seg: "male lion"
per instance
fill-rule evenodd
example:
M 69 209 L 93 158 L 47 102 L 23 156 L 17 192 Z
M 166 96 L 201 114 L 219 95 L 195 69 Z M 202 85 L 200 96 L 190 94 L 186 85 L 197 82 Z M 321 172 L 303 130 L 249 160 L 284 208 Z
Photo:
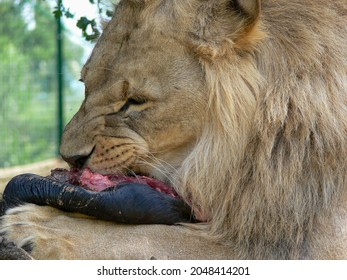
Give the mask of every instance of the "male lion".
M 2 233 L 19 246 L 30 249 L 33 258 L 104 259 L 114 258 L 129 259 L 169 258 L 178 259 L 232 258 L 253 259 L 320 259 L 347 258 L 347 5 L 346 1 L 300 0 L 123 0 L 118 4 L 113 18 L 107 25 L 92 54 L 82 71 L 86 97 L 79 111 L 67 126 L 64 134 L 61 155 L 74 167 L 87 167 L 101 173 L 133 172 L 152 176 L 171 183 L 180 195 L 192 208 L 200 223 L 170 226 L 164 225 L 124 225 L 68 214 L 48 206 L 42 207 L 29 204 L 9 210 L 2 220 Z

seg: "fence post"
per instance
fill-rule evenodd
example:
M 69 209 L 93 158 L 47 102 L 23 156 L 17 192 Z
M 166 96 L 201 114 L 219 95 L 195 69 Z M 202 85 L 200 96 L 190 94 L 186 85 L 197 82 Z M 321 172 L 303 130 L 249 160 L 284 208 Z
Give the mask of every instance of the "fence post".
M 57 149 L 57 153 L 59 156 L 59 152 L 64 126 L 64 82 L 63 59 L 64 59 L 63 52 L 63 35 L 62 16 L 56 18 L 57 26 L 57 37 L 56 35 L 57 53 L 56 61 L 57 67 L 57 82 L 58 98 L 57 107 L 58 105 L 57 112 Z M 57 0 L 58 10 L 61 10 L 62 6 L 62 0 Z

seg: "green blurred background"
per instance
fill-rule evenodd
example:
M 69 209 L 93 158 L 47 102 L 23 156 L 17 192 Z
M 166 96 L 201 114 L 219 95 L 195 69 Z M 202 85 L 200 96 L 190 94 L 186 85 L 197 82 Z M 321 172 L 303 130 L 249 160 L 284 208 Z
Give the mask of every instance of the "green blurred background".
M 80 36 L 69 29 L 69 22 L 64 23 L 63 50 L 63 56 L 59 58 L 57 54 L 57 22 L 52 13 L 56 1 L 34 0 L 0 0 L 0 137 L 0 169 L 10 167 L 32 163 L 57 157 L 59 148 L 59 121 L 65 125 L 78 109 L 84 94 L 83 85 L 78 81 L 81 68 L 93 44 L 87 42 Z M 63 102 L 62 107 L 63 116 L 59 119 L 58 77 L 62 77 L 63 93 Z M 58 73 L 57 63 L 63 64 L 62 73 Z M 87 4 L 78 0 L 81 6 Z

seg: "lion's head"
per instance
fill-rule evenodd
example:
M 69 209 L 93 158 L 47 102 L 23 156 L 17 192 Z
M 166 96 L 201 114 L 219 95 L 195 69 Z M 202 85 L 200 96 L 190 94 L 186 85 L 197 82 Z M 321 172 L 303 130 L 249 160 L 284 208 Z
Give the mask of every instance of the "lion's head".
M 62 156 L 73 166 L 85 166 L 102 173 L 140 173 L 170 182 L 192 207 L 198 216 L 207 222 L 203 231 L 226 243 L 240 244 L 240 257 L 304 257 L 309 249 L 312 232 L 317 230 L 317 225 L 325 222 L 337 203 L 335 198 L 344 196 L 346 185 L 347 126 L 346 75 L 346 24 L 334 20 L 345 7 L 332 8 L 335 4 L 324 3 L 326 9 L 319 9 L 320 1 L 269 1 L 249 0 L 236 1 L 228 0 L 122 0 L 117 6 L 112 20 L 108 23 L 91 56 L 83 68 L 81 78 L 85 84 L 85 99 L 80 109 L 65 129 L 61 150 Z M 339 30 L 331 40 L 331 30 Z

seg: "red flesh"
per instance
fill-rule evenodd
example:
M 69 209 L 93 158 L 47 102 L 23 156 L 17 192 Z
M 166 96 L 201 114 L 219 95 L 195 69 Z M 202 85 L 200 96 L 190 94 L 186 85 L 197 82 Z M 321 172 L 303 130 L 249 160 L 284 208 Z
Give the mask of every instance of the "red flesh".
M 105 175 L 100 174 L 92 171 L 88 168 L 82 169 L 72 169 L 70 170 L 59 168 L 51 170 L 51 177 L 56 180 L 63 183 L 68 183 L 80 186 L 88 190 L 99 192 L 111 187 L 117 186 L 119 184 L 125 182 L 129 182 L 145 184 L 155 189 L 160 192 L 168 194 L 174 197 L 178 197 L 178 195 L 172 187 L 161 181 L 154 178 L 149 177 L 145 176 L 138 176 L 134 177 L 122 175 L 109 174 Z

